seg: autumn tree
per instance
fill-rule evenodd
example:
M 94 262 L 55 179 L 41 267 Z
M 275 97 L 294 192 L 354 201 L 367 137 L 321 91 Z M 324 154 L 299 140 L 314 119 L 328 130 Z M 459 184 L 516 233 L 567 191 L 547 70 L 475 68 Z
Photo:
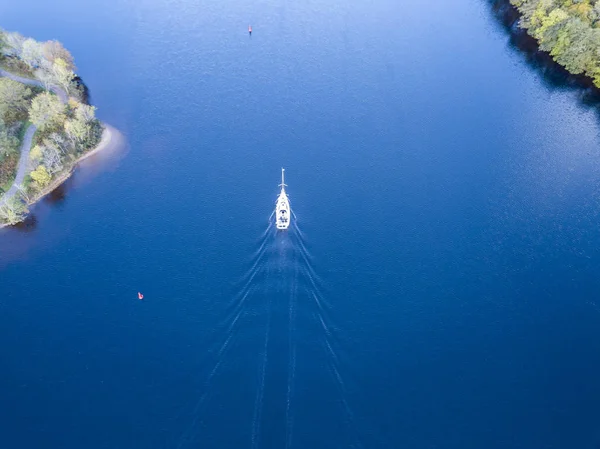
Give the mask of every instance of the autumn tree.
M 43 44 L 43 52 L 44 56 L 49 63 L 53 65 L 57 59 L 62 59 L 65 64 L 67 69 L 72 71 L 76 70 L 73 57 L 69 51 L 59 42 L 55 40 L 51 40 L 53 41 L 48 41 Z
M 35 170 L 30 173 L 31 178 L 35 181 L 36 185 L 40 188 L 47 186 L 51 181 L 51 177 L 44 165 L 39 165 Z
M 30 151 L 29 156 L 31 162 L 35 163 L 34 167 L 35 166 L 37 166 L 42 157 L 43 153 L 42 152 L 42 148 L 40 145 L 36 145 L 32 147 Z

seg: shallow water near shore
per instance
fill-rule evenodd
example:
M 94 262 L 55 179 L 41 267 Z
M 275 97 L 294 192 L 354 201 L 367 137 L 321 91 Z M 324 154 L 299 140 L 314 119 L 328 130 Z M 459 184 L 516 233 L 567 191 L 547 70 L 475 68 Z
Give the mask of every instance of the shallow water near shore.
M 80 2 L 65 0 L 51 4 L 36 0 L 26 9 L 14 2 L 0 4 L 1 27 L 41 39 L 57 38 L 72 52 L 101 119 L 122 132 L 127 146 L 101 163 L 90 157 L 67 185 L 33 209 L 33 219 L 19 228 L 0 231 L 0 446 L 4 448 L 345 448 L 596 448 L 600 442 L 600 297 L 600 195 L 600 141 L 597 111 L 580 102 L 576 91 L 550 85 L 510 44 L 488 1 L 468 0 L 452 2 L 343 2 L 151 1 L 86 2 L 86 15 L 74 17 Z M 269 225 L 282 165 L 296 218 L 288 233 L 278 233 Z

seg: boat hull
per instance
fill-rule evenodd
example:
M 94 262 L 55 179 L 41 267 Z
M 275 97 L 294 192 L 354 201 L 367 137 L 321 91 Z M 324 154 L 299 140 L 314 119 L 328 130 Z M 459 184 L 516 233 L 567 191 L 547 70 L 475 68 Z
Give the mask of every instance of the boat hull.
M 275 218 L 276 222 L 276 228 L 280 230 L 284 230 L 288 229 L 290 222 L 291 208 L 290 210 L 289 200 L 283 188 L 276 202 Z

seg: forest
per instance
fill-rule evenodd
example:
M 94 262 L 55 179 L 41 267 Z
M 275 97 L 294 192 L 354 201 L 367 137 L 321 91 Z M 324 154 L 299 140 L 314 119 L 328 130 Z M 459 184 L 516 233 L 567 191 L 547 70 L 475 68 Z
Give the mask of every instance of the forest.
M 600 0 L 510 0 L 521 14 L 520 26 L 526 29 L 528 33 L 538 41 L 541 50 L 548 52 L 556 62 L 563 66 L 572 74 L 582 74 L 591 78 L 596 86 L 600 88 Z
M 35 200 L 53 180 L 71 169 L 79 157 L 97 145 L 101 138 L 103 129 L 95 114 L 95 107 L 86 104 L 84 87 L 75 73 L 76 69 L 72 55 L 57 41 L 39 42 L 16 33 L 0 30 L 0 69 L 4 71 L 0 80 L 0 222 L 12 224 L 21 221 L 26 212 L 27 206 Z M 3 199 L 4 194 L 14 185 L 18 166 L 26 163 L 26 175 L 21 184 L 17 185 L 18 194 Z M 23 160 L 24 151 L 28 151 L 27 159 Z M 34 135 L 27 138 L 28 131 Z

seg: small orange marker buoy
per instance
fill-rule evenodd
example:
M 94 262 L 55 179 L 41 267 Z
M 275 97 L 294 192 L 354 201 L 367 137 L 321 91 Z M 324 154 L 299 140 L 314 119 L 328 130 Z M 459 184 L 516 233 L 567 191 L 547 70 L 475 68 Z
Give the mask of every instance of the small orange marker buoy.
M 138 293 L 138 298 L 139 300 L 143 300 L 144 296 L 144 295 L 139 292 Z

